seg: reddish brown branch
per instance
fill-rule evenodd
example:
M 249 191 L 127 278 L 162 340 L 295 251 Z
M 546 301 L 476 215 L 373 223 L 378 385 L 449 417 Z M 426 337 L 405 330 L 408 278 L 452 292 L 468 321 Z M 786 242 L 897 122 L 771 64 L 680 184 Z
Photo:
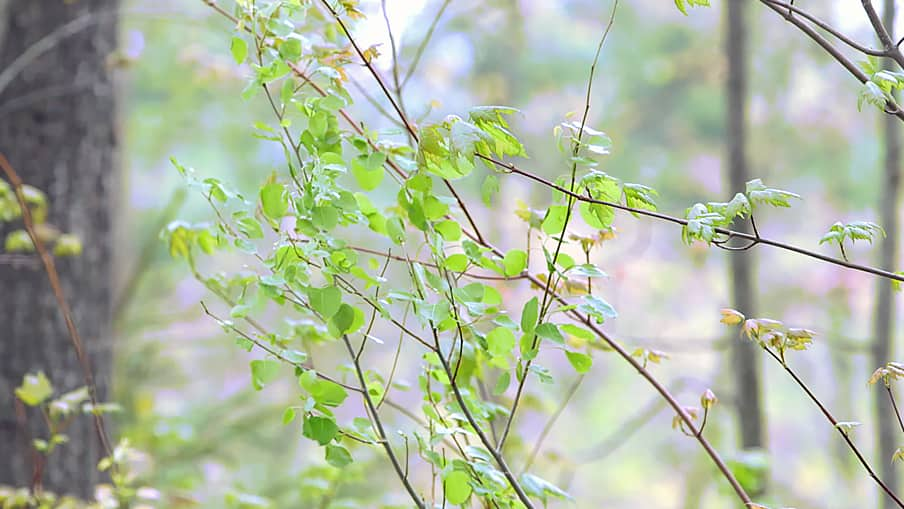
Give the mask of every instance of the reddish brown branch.
M 92 412 L 96 432 L 105 453 L 108 457 L 112 456 L 112 450 L 107 433 L 103 417 L 99 411 L 99 405 L 93 371 L 84 350 L 83 343 L 74 321 L 71 309 L 65 296 L 54 261 L 40 237 L 36 234 L 34 222 L 23 192 L 23 182 L 4 155 L 0 153 L 0 167 L 7 177 L 15 192 L 21 211 L 24 226 L 40 258 L 47 276 L 59 309 L 64 319 L 67 330 L 81 368 L 92 406 Z M 114 461 L 113 469 L 117 468 Z

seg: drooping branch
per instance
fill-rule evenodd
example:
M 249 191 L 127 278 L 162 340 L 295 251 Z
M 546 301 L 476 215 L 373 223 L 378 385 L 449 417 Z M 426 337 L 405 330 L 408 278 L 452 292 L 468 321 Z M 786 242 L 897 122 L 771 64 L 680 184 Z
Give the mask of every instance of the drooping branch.
M 779 14 L 787 21 L 795 26 L 817 44 L 850 73 L 862 83 L 868 82 L 870 77 L 843 53 L 805 21 L 803 14 L 794 16 L 798 9 L 790 10 L 791 5 L 773 0 L 759 0 L 762 4 Z M 884 55 L 894 59 L 900 65 L 904 66 L 904 57 L 895 45 L 891 42 L 891 48 L 886 46 Z M 886 113 L 893 115 L 904 121 L 904 111 L 889 98 L 885 109 Z M 872 8 L 870 0 L 862 0 L 865 8 Z M 885 31 L 880 22 L 878 27 L 874 26 L 881 39 L 880 31 Z M 805 19 L 809 20 L 814 17 L 808 15 Z M 841 39 L 846 44 L 850 44 L 847 40 Z
M 880 479 L 862 453 L 849 436 L 849 432 L 839 426 L 839 422 L 809 387 L 786 362 L 782 357 L 774 352 L 769 348 L 763 348 L 791 377 L 794 381 L 805 393 L 808 397 L 818 408 L 823 415 L 842 437 L 845 442 L 854 454 L 859 462 L 868 474 L 876 483 L 899 507 L 904 508 L 904 502 Z

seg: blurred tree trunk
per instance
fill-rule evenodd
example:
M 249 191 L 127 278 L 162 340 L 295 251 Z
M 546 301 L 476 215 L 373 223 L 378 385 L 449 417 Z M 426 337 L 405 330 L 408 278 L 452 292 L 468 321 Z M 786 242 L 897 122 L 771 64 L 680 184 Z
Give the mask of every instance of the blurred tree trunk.
M 32 55 L 0 94 L 0 108 L 7 112 L 0 117 L 0 152 L 4 153 L 25 182 L 46 192 L 50 205 L 48 223 L 79 236 L 85 248 L 81 256 L 57 260 L 61 280 L 97 379 L 99 399 L 106 396 L 111 366 L 111 340 L 108 329 L 110 320 L 111 228 L 110 200 L 115 190 L 116 147 L 114 86 L 107 57 L 115 50 L 117 38 L 116 0 L 33 0 L 16 2 L 0 0 L 0 74 L 29 49 Z M 0 484 L 31 485 L 32 470 L 29 437 L 46 437 L 46 425 L 30 412 L 26 423 L 17 417 L 13 391 L 27 372 L 44 371 L 51 380 L 57 394 L 84 386 L 84 376 L 45 274 L 39 264 L 32 268 L 0 266 L 2 340 L 0 344 Z M 99 478 L 96 467 L 102 451 L 91 417 L 77 417 L 67 431 L 70 441 L 49 457 L 43 485 L 53 491 L 88 496 Z M 39 55 L 35 50 L 50 42 Z
M 746 182 L 750 179 L 747 166 L 746 145 L 747 70 L 748 61 L 747 36 L 745 21 L 746 0 L 729 0 L 725 3 L 727 14 L 727 21 L 725 25 L 725 52 L 728 68 L 728 77 L 726 83 L 726 107 L 728 175 L 731 192 L 743 192 Z M 733 338 L 731 350 L 741 445 L 745 449 L 765 447 L 759 372 L 759 353 L 754 343 Z M 731 253 L 730 268 L 733 307 L 748 316 L 756 315 L 754 298 L 755 288 L 753 273 L 753 250 Z M 732 226 L 739 230 L 749 230 L 745 222 L 738 221 Z
M 901 176 L 901 132 L 898 119 L 885 114 L 883 122 L 885 152 L 883 176 L 881 182 L 880 223 L 885 229 L 888 236 L 881 248 L 879 266 L 892 269 L 897 263 L 899 189 Z M 891 455 L 900 444 L 897 418 L 884 388 L 874 391 L 876 402 L 876 429 L 878 453 L 876 461 L 882 465 L 881 475 L 884 481 L 894 492 L 900 484 L 891 461 Z M 872 360 L 873 367 L 876 368 L 892 360 L 892 333 L 894 321 L 894 299 L 891 281 L 881 278 L 877 283 L 877 297 L 874 327 L 874 340 Z M 889 31 L 893 33 L 895 13 L 895 0 L 885 0 L 883 22 Z M 895 506 L 894 502 L 889 496 L 882 496 L 881 508 L 890 508 Z M 886 68 L 894 69 L 894 63 L 886 59 Z

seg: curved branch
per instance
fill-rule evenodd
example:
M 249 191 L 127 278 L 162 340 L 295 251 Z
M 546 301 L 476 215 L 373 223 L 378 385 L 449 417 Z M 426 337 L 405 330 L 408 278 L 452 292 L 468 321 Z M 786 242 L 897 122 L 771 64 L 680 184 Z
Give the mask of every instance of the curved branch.
M 798 14 L 852 48 L 858 51 L 868 55 L 880 57 L 885 57 L 889 55 L 888 50 L 878 50 L 864 46 L 851 39 L 841 32 L 819 18 L 800 8 L 793 5 L 793 4 L 776 0 L 760 0 L 765 3 L 772 4 L 780 7 L 785 10 Z

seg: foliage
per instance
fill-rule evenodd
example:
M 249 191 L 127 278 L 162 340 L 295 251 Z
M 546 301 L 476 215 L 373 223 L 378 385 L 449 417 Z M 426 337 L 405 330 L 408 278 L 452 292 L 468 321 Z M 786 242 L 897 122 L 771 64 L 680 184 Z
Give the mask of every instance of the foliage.
M 114 404 L 104 403 L 93 405 L 90 400 L 87 386 L 57 395 L 51 382 L 43 372 L 26 374 L 20 386 L 15 389 L 16 398 L 25 406 L 39 412 L 48 430 L 47 437 L 32 439 L 32 446 L 37 455 L 34 466 L 35 479 L 31 488 L 17 488 L 0 485 L 0 507 L 11 509 L 100 509 L 128 507 L 140 507 L 144 504 L 158 500 L 161 495 L 154 489 L 137 485 L 138 479 L 136 467 L 141 462 L 144 455 L 130 446 L 128 440 L 123 440 L 115 446 L 110 455 L 101 459 L 97 466 L 98 471 L 110 473 L 111 484 L 101 484 L 95 487 L 95 501 L 84 501 L 41 489 L 41 479 L 47 461 L 53 461 L 51 455 L 69 441 L 66 430 L 75 418 L 117 412 L 120 408 Z

